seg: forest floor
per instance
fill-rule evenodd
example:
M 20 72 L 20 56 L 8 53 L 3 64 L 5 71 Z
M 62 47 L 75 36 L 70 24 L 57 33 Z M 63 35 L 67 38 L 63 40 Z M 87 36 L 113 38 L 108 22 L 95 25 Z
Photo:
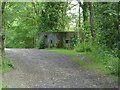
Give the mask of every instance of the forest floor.
M 73 55 L 66 55 L 58 53 L 46 51 L 47 50 L 28 49 L 6 49 L 6 57 L 11 58 L 14 60 L 15 66 L 15 70 L 11 71 L 7 73 L 3 74 L 3 80 L 8 86 L 8 88 L 108 88 L 112 87 L 112 88 L 116 87 L 114 78 L 108 76 L 101 72 L 96 72 L 96 70 L 90 70 L 86 69 L 71 61 L 71 56 Z

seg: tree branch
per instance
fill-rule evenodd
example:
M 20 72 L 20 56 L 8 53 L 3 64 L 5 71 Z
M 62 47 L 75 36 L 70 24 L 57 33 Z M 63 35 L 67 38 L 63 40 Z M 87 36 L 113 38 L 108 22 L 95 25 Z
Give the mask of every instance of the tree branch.
M 31 1 L 33 2 L 31 2 L 33 7 L 34 7 L 35 12 L 38 17 L 39 15 L 39 14 L 37 10 L 36 9 L 35 2 L 34 4 L 33 0 Z

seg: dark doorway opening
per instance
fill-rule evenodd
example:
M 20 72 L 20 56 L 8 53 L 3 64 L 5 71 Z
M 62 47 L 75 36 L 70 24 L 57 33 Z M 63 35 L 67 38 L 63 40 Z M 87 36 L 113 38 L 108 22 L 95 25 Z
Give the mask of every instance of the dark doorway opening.
M 69 43 L 69 40 L 66 40 L 66 43 Z
M 50 40 L 51 45 L 52 44 L 52 40 Z

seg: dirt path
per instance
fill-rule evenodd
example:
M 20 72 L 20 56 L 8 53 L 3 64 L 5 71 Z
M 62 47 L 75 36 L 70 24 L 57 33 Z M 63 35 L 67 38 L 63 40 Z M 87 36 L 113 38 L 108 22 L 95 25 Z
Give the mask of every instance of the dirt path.
M 116 86 L 114 84 L 114 80 L 111 78 L 109 78 L 103 74 L 88 70 L 84 69 L 75 63 L 71 61 L 71 56 L 67 56 L 60 54 L 52 52 L 44 51 L 45 50 L 29 49 L 6 49 L 7 55 L 5 56 L 14 59 L 15 65 L 15 70 L 10 72 L 3 75 L 3 81 L 8 84 L 8 87 L 11 88 L 46 88 L 44 87 L 51 88 L 96 88 L 94 87 L 101 88 L 105 87 L 107 88 Z

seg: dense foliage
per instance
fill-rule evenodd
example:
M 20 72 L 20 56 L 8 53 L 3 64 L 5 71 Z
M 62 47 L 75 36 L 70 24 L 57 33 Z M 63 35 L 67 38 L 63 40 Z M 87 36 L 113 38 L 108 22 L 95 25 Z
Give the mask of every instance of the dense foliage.
M 107 46 L 112 49 L 117 48 L 119 45 L 120 41 L 118 39 L 119 35 L 118 30 L 118 3 L 95 3 L 95 7 L 97 7 L 95 10 L 96 16 L 95 14 L 96 25 L 98 36 L 98 41 L 103 45 Z
M 37 45 L 38 49 L 45 49 L 46 47 L 45 38 L 43 37 L 38 41 Z
M 110 73 L 118 74 L 120 71 L 116 69 L 118 69 L 118 58 L 120 50 L 120 33 L 119 26 L 118 22 L 119 22 L 118 18 L 119 8 L 118 2 L 83 2 L 85 3 L 80 2 L 76 4 L 72 4 L 69 2 L 17 2 L 7 2 L 5 5 L 3 16 L 3 23 L 4 23 L 3 27 L 5 31 L 6 45 L 7 48 L 33 48 L 37 46 L 36 44 L 37 40 L 37 35 L 41 32 L 54 32 L 70 30 L 71 27 L 73 31 L 80 32 L 80 37 L 76 35 L 77 36 L 71 37 L 70 44 L 72 49 L 73 47 L 76 51 L 81 52 L 90 52 L 91 54 L 90 53 L 91 58 L 99 63 L 100 62 L 104 64 L 106 68 L 110 70 L 112 72 Z M 38 44 L 39 44 L 38 47 L 41 48 L 46 48 L 44 40 L 40 40 Z M 75 9 L 77 12 L 77 9 L 82 10 L 81 12 L 79 11 L 78 10 L 79 14 L 74 13 L 70 12 L 76 5 L 80 6 Z
M 74 36 L 70 38 L 70 49 L 75 49 L 73 48 L 77 45 L 78 41 L 79 40 L 77 35 L 75 33 Z
M 103 64 L 105 69 L 109 70 L 110 73 L 116 75 L 118 75 L 120 73 L 119 66 L 119 57 L 118 59 L 119 53 L 120 43 L 119 36 L 120 34 L 118 30 L 118 11 L 119 11 L 118 7 L 118 3 L 112 2 L 97 3 L 99 2 L 95 3 L 91 3 L 93 4 L 94 12 L 94 26 L 92 26 L 95 32 L 96 37 L 93 37 L 91 31 L 91 24 L 89 24 L 90 22 L 90 15 L 87 16 L 87 18 L 85 18 L 86 16 L 86 14 L 85 14 L 84 19 L 85 17 L 84 23 L 84 27 L 83 25 L 84 30 L 83 30 L 85 37 L 83 42 L 78 44 L 75 46 L 75 50 L 78 52 L 89 52 L 89 55 L 94 62 L 97 63 L 101 63 Z M 88 11 L 85 13 L 91 12 L 90 11 L 90 9 L 85 10 Z M 83 6 L 85 4 L 84 2 Z
M 39 2 L 34 3 L 30 2 L 29 3 L 23 2 L 20 3 L 16 2 L 7 2 L 5 9 L 4 18 L 5 26 L 4 26 L 6 34 L 6 47 L 10 48 L 14 47 L 15 48 L 32 48 L 36 46 L 36 43 L 37 35 L 39 32 L 56 31 L 63 31 L 65 29 L 65 25 L 67 25 L 69 21 L 68 17 L 66 13 L 68 9 L 67 10 L 68 4 L 69 3 L 63 2 L 51 2 L 42 3 L 44 2 L 37 3 Z

